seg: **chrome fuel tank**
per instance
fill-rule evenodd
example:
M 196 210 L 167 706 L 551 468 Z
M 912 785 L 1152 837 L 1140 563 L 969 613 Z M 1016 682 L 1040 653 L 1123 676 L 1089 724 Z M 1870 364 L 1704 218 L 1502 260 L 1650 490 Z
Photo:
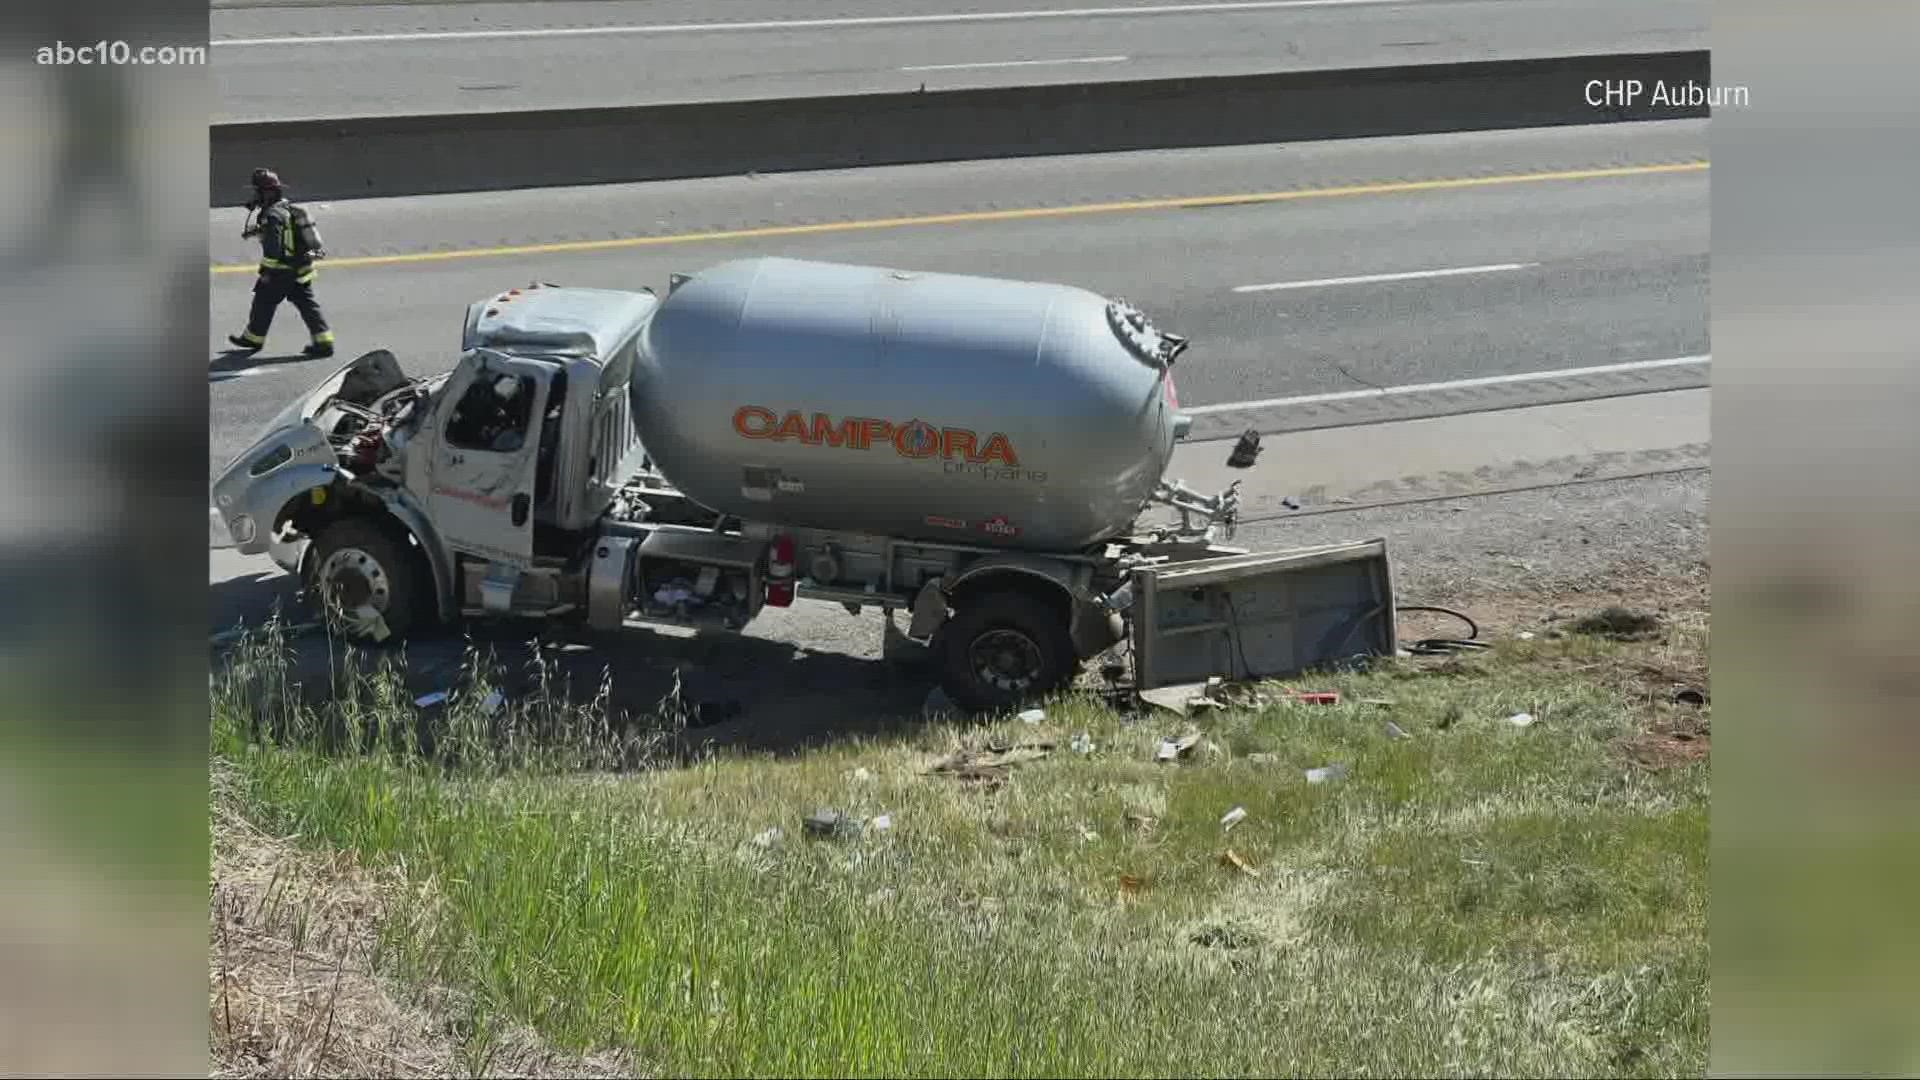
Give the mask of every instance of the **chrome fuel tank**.
M 1137 516 L 1170 463 L 1178 410 L 1169 369 L 1186 341 L 1156 330 L 1133 307 L 1072 286 L 773 258 L 728 262 L 679 281 L 652 316 L 642 336 L 631 390 L 635 421 L 656 466 L 677 488 L 715 511 L 787 525 L 1033 550 L 1072 551 L 1116 536 Z

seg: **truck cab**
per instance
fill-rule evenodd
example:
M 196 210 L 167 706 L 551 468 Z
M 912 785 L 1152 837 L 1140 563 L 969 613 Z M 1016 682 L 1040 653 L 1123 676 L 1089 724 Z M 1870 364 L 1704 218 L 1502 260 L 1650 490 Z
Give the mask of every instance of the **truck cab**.
M 349 363 L 274 419 L 260 440 L 230 463 L 213 485 L 212 541 L 247 554 L 266 552 L 307 586 L 338 593 L 342 614 L 369 624 L 374 639 L 401 632 L 419 616 L 435 619 L 474 610 L 547 615 L 583 603 L 574 572 L 600 539 L 626 479 L 640 468 L 646 455 L 632 421 L 629 388 L 640 334 L 656 303 L 653 292 L 563 288 L 534 284 L 469 305 L 459 359 L 449 372 L 408 380 L 391 354 L 379 349 Z
M 631 417 L 629 390 L 640 333 L 655 304 L 652 293 L 534 286 L 511 290 L 470 306 L 462 338 L 462 357 L 446 384 L 425 437 L 429 454 L 414 453 L 407 474 L 408 493 L 428 507 L 449 549 L 486 558 L 528 563 L 538 557 L 569 557 L 594 537 L 626 479 L 645 455 Z

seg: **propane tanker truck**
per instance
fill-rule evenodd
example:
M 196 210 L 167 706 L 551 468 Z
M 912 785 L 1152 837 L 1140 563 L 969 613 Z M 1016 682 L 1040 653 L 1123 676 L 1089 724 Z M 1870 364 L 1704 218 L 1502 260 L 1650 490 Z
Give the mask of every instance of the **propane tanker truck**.
M 946 694 L 970 711 L 998 710 L 1067 686 L 1087 660 L 1125 641 L 1149 590 L 1169 597 L 1152 641 L 1167 670 L 1244 671 L 1250 631 L 1222 614 L 1206 589 L 1272 571 L 1274 563 L 1216 543 L 1238 514 L 1237 485 L 1206 497 L 1164 477 L 1189 422 L 1179 412 L 1172 367 L 1188 345 L 1127 303 L 1071 286 L 759 257 L 674 277 L 666 293 L 531 284 L 470 305 L 457 364 L 442 374 L 414 380 L 385 349 L 361 355 L 286 409 L 212 483 L 212 544 L 273 557 L 348 637 L 379 642 L 459 618 L 532 617 L 608 631 L 652 622 L 732 632 L 801 598 L 863 608 L 910 612 L 906 638 L 929 647 Z M 1392 608 L 1383 575 L 1374 575 L 1370 604 Z M 1363 634 L 1335 619 L 1317 633 Z M 1323 551 L 1300 566 L 1338 564 Z

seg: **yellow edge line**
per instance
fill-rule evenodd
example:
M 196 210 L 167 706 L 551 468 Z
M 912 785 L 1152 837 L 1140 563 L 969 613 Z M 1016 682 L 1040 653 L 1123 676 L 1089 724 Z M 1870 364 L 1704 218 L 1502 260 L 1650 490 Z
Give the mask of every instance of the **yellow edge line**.
M 1699 171 L 1709 168 L 1709 161 L 1684 163 L 1356 185 L 1240 194 L 1178 197 L 1046 207 L 948 213 L 889 218 L 580 241 L 574 241 L 330 259 L 322 264 L 329 268 L 406 264 L 475 258 L 596 251 L 690 243 L 806 235 L 848 231 L 1019 220 L 1109 213 L 1188 208 L 1481 187 L 1507 184 L 1564 181 Z M 212 265 L 214 274 L 255 273 L 256 263 Z

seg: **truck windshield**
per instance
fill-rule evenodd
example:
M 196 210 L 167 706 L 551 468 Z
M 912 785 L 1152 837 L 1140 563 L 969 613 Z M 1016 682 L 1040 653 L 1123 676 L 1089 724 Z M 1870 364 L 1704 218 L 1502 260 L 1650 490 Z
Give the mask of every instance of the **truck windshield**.
M 533 377 L 524 375 L 483 376 L 468 387 L 448 422 L 445 438 L 448 445 L 456 449 L 485 452 L 512 452 L 523 448 L 532 417 L 532 406 L 536 388 Z

